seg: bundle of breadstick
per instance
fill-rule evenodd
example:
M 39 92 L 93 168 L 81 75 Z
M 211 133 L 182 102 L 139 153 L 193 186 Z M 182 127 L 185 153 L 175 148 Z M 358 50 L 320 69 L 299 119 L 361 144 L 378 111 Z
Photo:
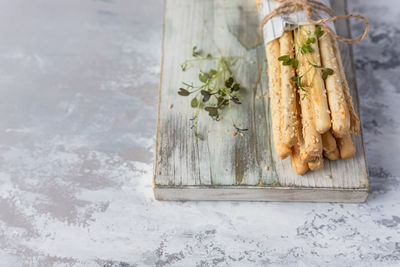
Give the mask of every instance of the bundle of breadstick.
M 291 157 L 292 168 L 299 174 L 303 174 L 310 170 L 317 170 L 324 167 L 324 157 L 330 160 L 347 159 L 353 157 L 355 153 L 355 148 L 351 135 L 360 132 L 360 122 L 354 108 L 336 39 L 326 32 L 318 25 L 307 25 L 295 26 L 292 30 L 284 31 L 280 37 L 265 44 L 268 65 L 270 108 L 272 120 L 272 128 L 273 142 L 277 155 L 282 159 Z
M 330 160 L 344 159 L 351 158 L 355 153 L 355 148 L 350 134 L 357 134 L 360 129 L 360 121 L 354 109 L 336 40 L 332 39 L 329 34 L 323 33 L 320 27 L 313 25 L 297 26 L 293 31 L 285 31 L 281 37 L 266 44 L 266 52 L 268 63 L 269 91 L 272 122 L 272 130 L 274 145 L 277 154 L 282 160 L 290 155 L 293 168 L 299 174 L 303 174 L 309 170 L 315 170 L 323 168 L 324 162 L 324 156 Z

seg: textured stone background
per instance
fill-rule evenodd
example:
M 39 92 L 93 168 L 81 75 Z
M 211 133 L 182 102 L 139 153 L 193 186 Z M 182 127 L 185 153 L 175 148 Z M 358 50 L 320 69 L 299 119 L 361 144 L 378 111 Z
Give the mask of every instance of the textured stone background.
M 0 1 L 0 174 L 0 260 L 2 266 L 123 266 L 164 265 L 187 266 L 248 266 L 267 264 L 303 265 L 376 266 L 400 264 L 400 164 L 398 154 L 400 150 L 400 119 L 398 115 L 400 103 L 400 33 L 398 0 L 373 1 L 349 0 L 350 11 L 367 14 L 372 24 L 371 34 L 366 40 L 354 46 L 363 123 L 372 192 L 365 204 L 256 203 L 236 202 L 157 202 L 153 198 L 151 185 L 160 58 L 162 6 L 159 1 L 121 0 L 47 0 L 27 1 Z M 362 24 L 352 23 L 352 31 L 358 34 L 362 29 Z

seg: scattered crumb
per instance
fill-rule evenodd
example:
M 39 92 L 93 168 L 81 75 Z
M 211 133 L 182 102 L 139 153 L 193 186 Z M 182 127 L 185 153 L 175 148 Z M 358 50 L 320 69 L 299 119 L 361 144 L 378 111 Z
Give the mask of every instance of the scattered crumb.
M 173 108 L 173 104 L 170 104 L 169 107 L 169 109 L 172 109 Z
M 266 172 L 267 171 L 269 171 L 269 166 L 267 164 L 265 167 Z
M 243 133 L 239 133 L 241 134 L 239 135 L 243 137 L 245 135 Z
M 232 132 L 232 135 L 235 136 L 238 134 L 236 132 Z
M 250 60 L 250 64 L 254 64 L 256 62 L 252 60 L 251 62 Z
M 325 175 L 326 178 L 331 179 L 332 179 L 332 176 L 330 175 Z

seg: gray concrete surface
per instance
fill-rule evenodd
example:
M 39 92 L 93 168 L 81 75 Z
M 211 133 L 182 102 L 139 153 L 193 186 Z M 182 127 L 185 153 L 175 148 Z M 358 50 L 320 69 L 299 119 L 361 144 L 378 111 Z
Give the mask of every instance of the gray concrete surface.
M 252 266 L 266 265 L 375 266 L 400 264 L 400 163 L 398 153 L 400 149 L 400 119 L 398 115 L 400 103 L 400 28 L 399 23 L 400 7 L 396 0 L 372 1 L 350 0 L 350 11 L 365 13 L 372 22 L 370 36 L 354 48 L 362 110 L 362 118 L 372 189 L 371 197 L 363 204 L 207 202 L 158 202 L 154 200 L 151 187 L 161 40 L 162 1 L 116 0 L 31 0 L 0 1 L 0 261 L 2 266 Z M 361 24 L 352 23 L 353 32 L 361 32 Z

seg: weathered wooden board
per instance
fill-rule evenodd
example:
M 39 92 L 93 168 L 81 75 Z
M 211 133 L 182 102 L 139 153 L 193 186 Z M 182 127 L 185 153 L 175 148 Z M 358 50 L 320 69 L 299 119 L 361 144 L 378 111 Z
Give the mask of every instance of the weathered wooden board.
M 369 184 L 363 145 L 362 134 L 353 137 L 357 151 L 353 159 L 330 162 L 326 159 L 324 169 L 299 176 L 292 170 L 290 159 L 280 160 L 273 151 L 270 129 L 270 120 L 265 54 L 264 46 L 258 33 L 258 19 L 255 1 L 243 0 L 185 0 L 164 0 L 164 20 L 161 73 L 159 97 L 154 184 L 155 198 L 161 200 L 247 200 L 290 201 L 329 201 L 360 202 L 366 200 L 369 190 Z M 237 121 L 250 130 L 245 136 L 231 136 L 232 126 L 229 118 L 216 122 L 211 120 L 205 113 L 199 117 L 198 131 L 203 135 L 204 140 L 197 139 L 190 128 L 190 119 L 194 113 L 189 104 L 189 100 L 176 94 L 182 81 L 194 81 L 198 79 L 196 70 L 182 72 L 179 65 L 191 55 L 191 50 L 194 45 L 212 53 L 240 57 L 235 72 L 245 89 L 241 106 L 237 106 L 233 111 Z M 342 43 L 340 47 L 347 76 L 358 112 L 358 100 L 351 47 Z M 332 6 L 338 15 L 346 13 L 346 0 L 333 0 Z M 336 25 L 337 32 L 344 36 L 350 36 L 348 22 L 341 22 Z

